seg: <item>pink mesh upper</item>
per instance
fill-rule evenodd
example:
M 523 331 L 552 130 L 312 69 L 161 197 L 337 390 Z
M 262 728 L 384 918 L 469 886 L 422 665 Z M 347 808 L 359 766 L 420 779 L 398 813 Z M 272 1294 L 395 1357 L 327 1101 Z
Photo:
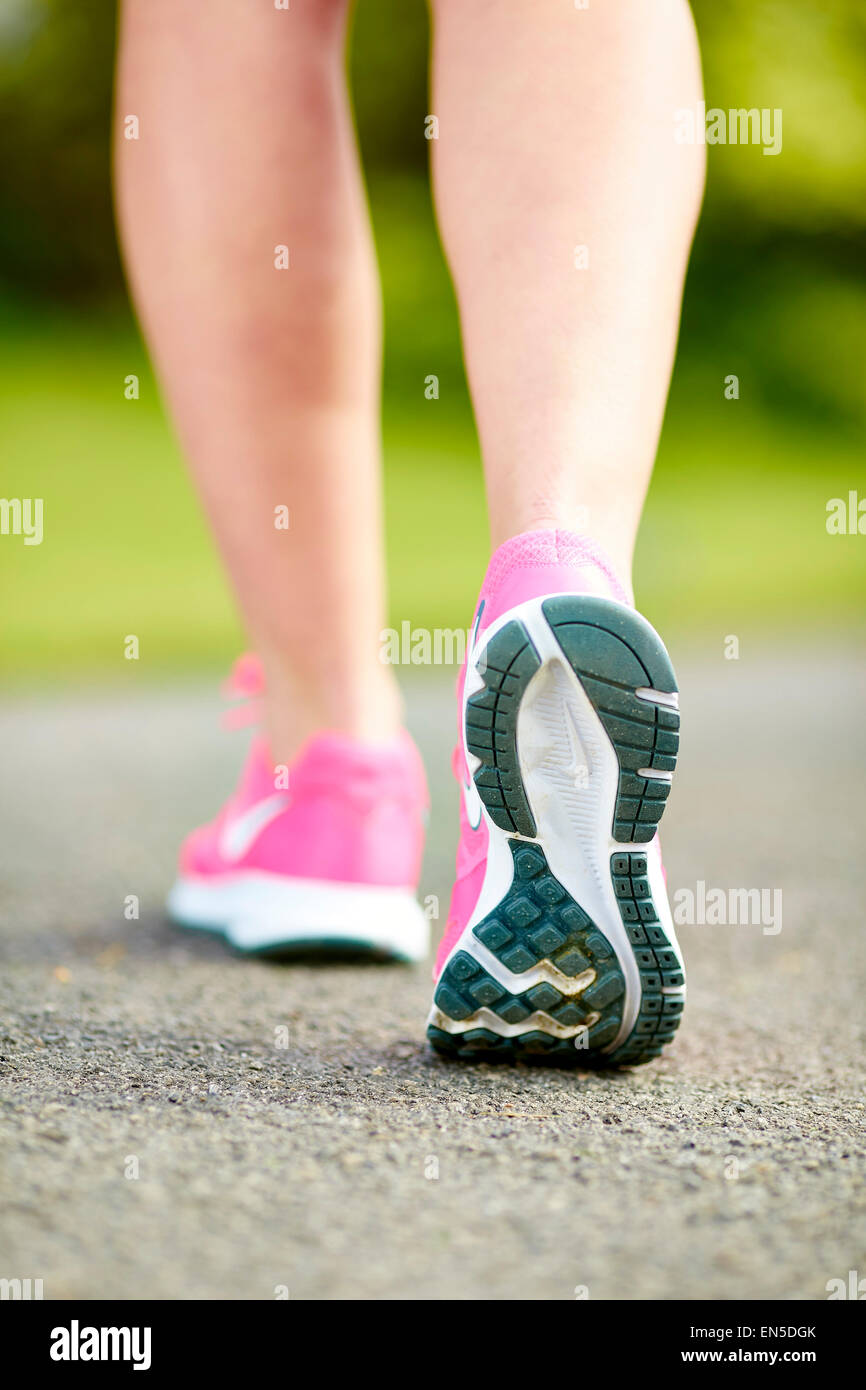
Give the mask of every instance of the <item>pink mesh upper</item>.
M 478 599 L 485 604 L 481 627 L 486 627 L 508 607 L 548 592 L 591 592 L 633 606 L 633 598 L 618 576 L 610 559 L 600 546 L 590 538 L 562 530 L 543 530 L 523 533 L 504 542 L 492 555 Z
M 384 742 L 369 745 L 337 731 L 325 730 L 308 740 L 286 772 L 279 776 L 263 737 L 255 737 L 235 791 L 214 820 L 188 836 L 181 849 L 181 872 L 206 878 L 240 870 L 256 870 L 293 877 L 382 886 L 416 887 L 420 871 L 428 797 L 422 759 L 410 735 L 404 731 Z M 249 700 L 231 712 L 233 726 L 257 722 L 265 683 L 258 659 L 250 652 L 239 659 L 224 689 L 227 695 Z M 243 851 L 230 857 L 227 831 L 261 804 L 274 809 Z
M 580 566 L 591 564 L 602 570 L 612 585 L 622 589 L 611 562 L 600 546 L 590 538 L 562 530 L 547 529 L 522 533 L 505 541 L 494 553 L 489 563 L 482 590 L 494 590 L 504 574 L 517 567 L 524 568 L 550 564 L 562 564 Z

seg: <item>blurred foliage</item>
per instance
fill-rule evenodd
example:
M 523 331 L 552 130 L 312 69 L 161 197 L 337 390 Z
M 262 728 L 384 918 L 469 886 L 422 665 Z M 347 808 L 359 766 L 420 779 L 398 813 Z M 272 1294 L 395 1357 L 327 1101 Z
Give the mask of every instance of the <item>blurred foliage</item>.
M 0 335 L 0 411 L 4 449 L 4 495 L 44 497 L 44 543 L 30 548 L 13 536 L 0 543 L 0 652 L 4 685 L 44 675 L 107 675 L 133 683 L 172 671 L 225 667 L 242 641 L 211 538 L 184 472 L 139 343 L 127 328 L 28 319 L 13 336 Z M 862 473 L 862 446 L 837 435 L 774 421 L 742 401 L 731 407 L 717 390 L 696 394 L 679 382 L 675 389 L 638 548 L 636 587 L 641 607 L 677 646 L 684 640 L 720 660 L 726 634 L 737 633 L 745 656 L 778 640 L 811 651 L 814 630 L 852 644 L 862 639 L 866 546 L 862 537 L 827 535 L 825 503 L 829 497 L 845 497 Z M 486 524 L 481 479 L 472 431 L 460 417 L 425 399 L 416 381 L 413 394 L 387 413 L 385 436 L 387 531 L 392 626 L 405 620 L 427 629 L 465 627 L 486 561 Z M 141 373 L 141 400 L 123 399 L 125 373 Z M 141 662 L 123 661 L 123 636 L 139 636 Z
M 762 157 L 761 150 L 715 147 L 703 239 L 750 242 L 778 231 L 786 236 L 828 233 L 845 246 L 866 224 L 866 5 L 854 0 L 692 0 L 703 56 L 707 106 L 783 109 L 784 144 L 782 157 Z M 2 273 L 39 293 L 108 291 L 118 285 L 107 185 L 115 0 L 0 0 L 0 191 L 4 245 Z M 428 147 L 422 136 L 427 104 L 428 26 L 425 0 L 359 0 L 354 15 L 350 67 L 358 120 L 368 171 L 423 172 Z
M 693 0 L 703 54 L 707 107 L 782 109 L 783 150 L 773 158 L 756 147 L 711 146 L 706 201 L 688 279 L 679 357 L 637 564 L 640 597 L 653 617 L 707 635 L 832 617 L 850 623 L 857 612 L 866 551 L 854 538 L 826 536 L 824 501 L 864 484 L 866 317 L 866 4 L 855 0 Z M 0 546 L 0 578 L 10 598 L 1 645 L 17 671 L 117 665 L 117 632 L 137 631 L 155 669 L 224 660 L 239 637 L 211 543 L 177 456 L 126 302 L 111 217 L 110 136 L 115 0 L 0 0 L 0 373 L 5 495 L 46 497 L 46 543 L 38 548 Z M 392 621 L 459 627 L 483 565 L 486 533 L 478 456 L 462 367 L 455 300 L 437 239 L 426 174 L 428 26 L 424 0 L 359 0 L 353 26 L 350 71 L 382 269 L 386 320 L 385 413 Z M 142 374 L 142 400 L 125 402 L 121 384 L 128 371 Z M 740 401 L 725 402 L 721 386 L 729 372 L 740 376 Z M 431 370 L 440 377 L 440 401 L 425 401 L 422 382 Z
M 749 381 L 767 406 L 855 424 L 863 422 L 864 228 L 866 224 L 866 5 L 858 0 L 696 0 L 693 4 L 702 45 L 707 107 L 782 108 L 784 146 L 779 157 L 765 157 L 759 147 L 712 146 L 706 203 L 692 262 L 683 329 L 684 358 L 710 355 Z M 0 293 L 96 306 L 121 300 L 122 282 L 112 223 L 109 140 L 115 0 L 0 0 Z M 428 146 L 422 135 L 427 105 L 428 24 L 425 0 L 360 0 L 354 14 L 350 69 L 364 159 L 375 204 L 397 220 L 392 227 L 377 219 L 377 235 L 402 262 L 395 293 L 411 302 L 418 277 L 441 272 L 419 261 L 400 234 L 400 204 L 387 185 L 425 173 Z M 460 371 L 457 343 L 451 339 L 447 359 Z M 450 333 L 450 309 L 441 321 Z
M 45 542 L 28 548 L 13 536 L 0 543 L 0 649 L 5 681 L 66 672 L 150 678 L 172 670 L 223 667 L 242 641 L 210 536 L 182 466 L 140 343 L 127 318 L 61 315 L 18 307 L 0 333 L 0 430 L 4 455 L 4 495 L 45 498 Z M 726 633 L 737 633 L 746 653 L 774 638 L 800 643 L 808 629 L 836 630 L 853 642 L 862 628 L 866 553 L 863 537 L 827 535 L 825 501 L 845 496 L 863 475 L 862 434 L 767 412 L 751 389 L 736 403 L 724 400 L 720 360 L 680 361 L 638 548 L 636 588 L 642 608 L 666 633 L 719 656 Z M 390 621 L 431 628 L 464 627 L 486 562 L 487 529 L 478 453 L 459 363 L 455 304 L 436 246 L 426 189 L 417 178 L 389 179 L 374 191 L 374 212 L 380 230 L 388 331 L 400 350 L 390 352 L 385 421 L 385 465 Z M 140 637 L 142 663 L 122 661 L 122 635 L 133 631 Z M 432 368 L 440 374 L 441 398 L 433 403 L 423 396 L 424 375 Z M 128 372 L 141 375 L 141 399 L 128 402 L 122 390 Z
M 85 0 L 72 4 L 59 0 L 0 0 L 0 284 L 34 296 L 92 301 L 95 296 L 117 295 L 121 281 L 113 228 L 110 177 L 110 126 L 115 6 L 112 0 Z
M 757 148 L 746 158 L 738 147 L 715 146 L 705 219 L 708 231 L 738 240 L 765 239 L 769 231 L 784 232 L 788 235 L 830 233 L 829 249 L 855 263 L 854 239 L 866 224 L 866 7 L 858 0 L 698 0 L 693 5 L 701 45 L 707 107 L 782 109 L 784 148 L 779 157 L 764 157 Z

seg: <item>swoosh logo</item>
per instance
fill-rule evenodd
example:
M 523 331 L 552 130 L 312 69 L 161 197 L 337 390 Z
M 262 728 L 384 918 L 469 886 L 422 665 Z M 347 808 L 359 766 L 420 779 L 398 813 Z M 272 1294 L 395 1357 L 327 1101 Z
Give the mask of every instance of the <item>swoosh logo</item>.
M 277 793 L 260 801 L 223 827 L 219 840 L 219 853 L 225 860 L 232 861 L 240 859 L 269 824 L 287 809 L 290 804 L 290 796 L 286 793 Z

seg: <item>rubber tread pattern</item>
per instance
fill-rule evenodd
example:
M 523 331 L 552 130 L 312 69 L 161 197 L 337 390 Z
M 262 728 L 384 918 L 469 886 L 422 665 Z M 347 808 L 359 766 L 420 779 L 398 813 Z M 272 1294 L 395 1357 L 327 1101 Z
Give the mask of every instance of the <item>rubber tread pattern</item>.
M 541 847 L 510 839 L 514 873 L 511 886 L 495 910 L 474 927 L 472 934 L 511 974 L 520 975 L 544 963 L 571 980 L 588 972 L 586 985 L 577 995 L 564 993 L 548 980 L 528 984 L 525 990 L 510 994 L 467 949 L 453 954 L 437 983 L 434 1005 L 449 1018 L 459 1022 L 470 1020 L 484 1006 L 510 1024 L 520 1024 L 538 1013 L 577 1031 L 573 1037 L 559 1038 L 537 1026 L 507 1038 L 482 1025 L 456 1035 L 432 1026 L 428 1030 L 429 1041 L 438 1050 L 463 1057 L 489 1053 L 513 1059 L 543 1053 L 585 1065 L 597 1063 L 599 1050 L 613 1041 L 620 1029 L 625 983 L 615 952 L 609 941 L 550 872 Z
M 673 774 L 678 751 L 680 718 L 678 710 L 636 696 L 636 689 L 649 688 L 673 695 L 677 688 L 673 668 L 664 646 L 650 625 L 632 609 L 595 596 L 563 596 L 547 600 L 541 607 L 565 655 L 596 710 L 615 749 L 621 770 L 611 833 L 619 843 L 648 843 L 654 837 L 670 791 L 670 780 L 638 776 L 644 769 Z
M 522 624 L 514 620 L 493 636 L 485 649 L 485 663 L 481 673 L 485 683 L 483 689 L 468 698 L 466 710 L 466 748 L 482 762 L 472 777 L 493 823 L 503 830 L 533 837 L 536 833 L 536 825 L 525 793 L 519 768 L 516 739 L 517 715 L 522 694 L 542 663 Z

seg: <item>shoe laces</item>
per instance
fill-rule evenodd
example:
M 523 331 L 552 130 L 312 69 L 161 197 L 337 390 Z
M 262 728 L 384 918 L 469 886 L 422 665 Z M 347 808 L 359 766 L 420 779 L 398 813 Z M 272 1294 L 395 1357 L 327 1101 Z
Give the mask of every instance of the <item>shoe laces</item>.
M 263 668 L 257 654 L 246 651 L 236 659 L 228 676 L 221 687 L 222 697 L 237 702 L 222 715 L 223 727 L 234 730 L 261 723 L 265 685 Z

